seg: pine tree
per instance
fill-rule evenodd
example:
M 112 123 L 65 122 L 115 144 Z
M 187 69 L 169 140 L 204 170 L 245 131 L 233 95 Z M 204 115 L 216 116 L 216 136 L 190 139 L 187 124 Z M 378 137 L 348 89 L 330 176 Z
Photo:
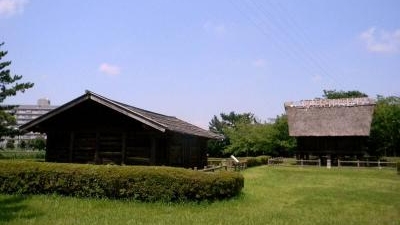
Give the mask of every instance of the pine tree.
M 22 75 L 11 75 L 10 70 L 6 68 L 11 64 L 11 61 L 7 61 L 1 62 L 2 58 L 7 55 L 7 51 L 0 51 L 0 104 L 4 102 L 7 97 L 14 96 L 19 92 L 23 92 L 27 89 L 32 88 L 34 84 L 29 82 L 23 83 L 25 82 L 19 83 L 18 81 L 22 80 Z M 15 106 L 0 106 L 0 138 L 6 136 L 12 136 L 16 133 L 13 127 L 16 123 L 15 117 L 10 113 Z M 4 42 L 0 44 L 0 49 L 4 44 Z

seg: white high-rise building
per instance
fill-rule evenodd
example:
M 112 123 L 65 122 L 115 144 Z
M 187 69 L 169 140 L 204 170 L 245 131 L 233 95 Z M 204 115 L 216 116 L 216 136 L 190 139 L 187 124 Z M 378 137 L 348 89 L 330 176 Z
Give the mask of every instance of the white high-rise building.
M 17 105 L 16 107 L 9 111 L 9 113 L 13 114 L 15 116 L 16 120 L 16 125 L 15 129 L 18 129 L 18 127 L 36 118 L 49 112 L 58 107 L 59 106 L 54 106 L 50 104 L 50 100 L 46 98 L 42 98 L 38 100 L 36 105 Z M 4 138 L 7 140 L 10 139 L 14 139 L 16 144 L 23 140 L 29 140 L 34 139 L 40 137 L 45 137 L 45 135 L 43 134 L 30 132 L 25 134 L 14 137 L 8 137 Z M 5 142 L 1 143 L 4 147 L 5 143 Z

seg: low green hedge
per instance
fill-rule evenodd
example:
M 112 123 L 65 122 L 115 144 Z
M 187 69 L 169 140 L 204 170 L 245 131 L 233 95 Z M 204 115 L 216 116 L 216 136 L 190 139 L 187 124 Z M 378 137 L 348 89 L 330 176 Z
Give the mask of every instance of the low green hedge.
M 10 194 L 47 194 L 54 193 L 68 196 L 110 198 L 117 199 L 135 199 L 143 201 L 193 201 L 212 200 L 228 198 L 239 194 L 244 185 L 244 178 L 240 173 L 232 172 L 226 172 L 208 173 L 180 168 L 164 167 L 136 166 L 113 166 L 99 165 L 65 164 L 37 162 L 11 161 L 0 160 L 0 192 Z
M 45 157 L 45 151 L 27 151 L 29 150 L 23 151 L 4 151 L 0 150 L 0 159 L 44 159 Z
M 263 165 L 267 165 L 268 164 L 268 160 L 270 157 L 271 156 L 261 155 L 263 156 L 251 157 L 247 157 L 246 159 L 247 163 L 247 167 L 251 167 Z

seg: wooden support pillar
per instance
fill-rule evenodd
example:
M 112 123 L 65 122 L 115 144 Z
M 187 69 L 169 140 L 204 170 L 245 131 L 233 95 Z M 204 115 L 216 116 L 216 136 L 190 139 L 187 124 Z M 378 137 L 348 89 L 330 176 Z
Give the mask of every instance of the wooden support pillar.
M 123 132 L 122 135 L 122 142 L 121 157 L 121 164 L 123 165 L 125 164 L 126 156 L 126 140 L 127 136 L 126 132 Z
M 72 162 L 73 158 L 73 154 L 74 144 L 75 135 L 73 131 L 71 131 L 70 136 L 69 152 L 69 156 L 68 161 L 71 162 Z
M 100 140 L 100 132 L 98 131 L 96 132 L 95 145 L 95 149 L 94 160 L 95 164 L 100 164 L 100 160 L 101 161 L 99 156 Z
M 150 164 L 153 165 L 156 163 L 156 139 L 155 137 L 151 137 L 151 141 L 150 154 Z

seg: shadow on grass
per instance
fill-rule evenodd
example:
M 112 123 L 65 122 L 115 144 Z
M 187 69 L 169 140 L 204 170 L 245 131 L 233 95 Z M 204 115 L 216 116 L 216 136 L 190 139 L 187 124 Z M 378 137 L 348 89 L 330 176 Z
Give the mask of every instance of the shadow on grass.
M 26 201 L 29 197 L 14 195 L 4 195 L 0 196 L 0 223 L 4 222 L 8 222 L 13 220 L 16 219 L 28 219 L 36 217 L 41 215 L 41 213 L 35 213 L 26 203 Z

